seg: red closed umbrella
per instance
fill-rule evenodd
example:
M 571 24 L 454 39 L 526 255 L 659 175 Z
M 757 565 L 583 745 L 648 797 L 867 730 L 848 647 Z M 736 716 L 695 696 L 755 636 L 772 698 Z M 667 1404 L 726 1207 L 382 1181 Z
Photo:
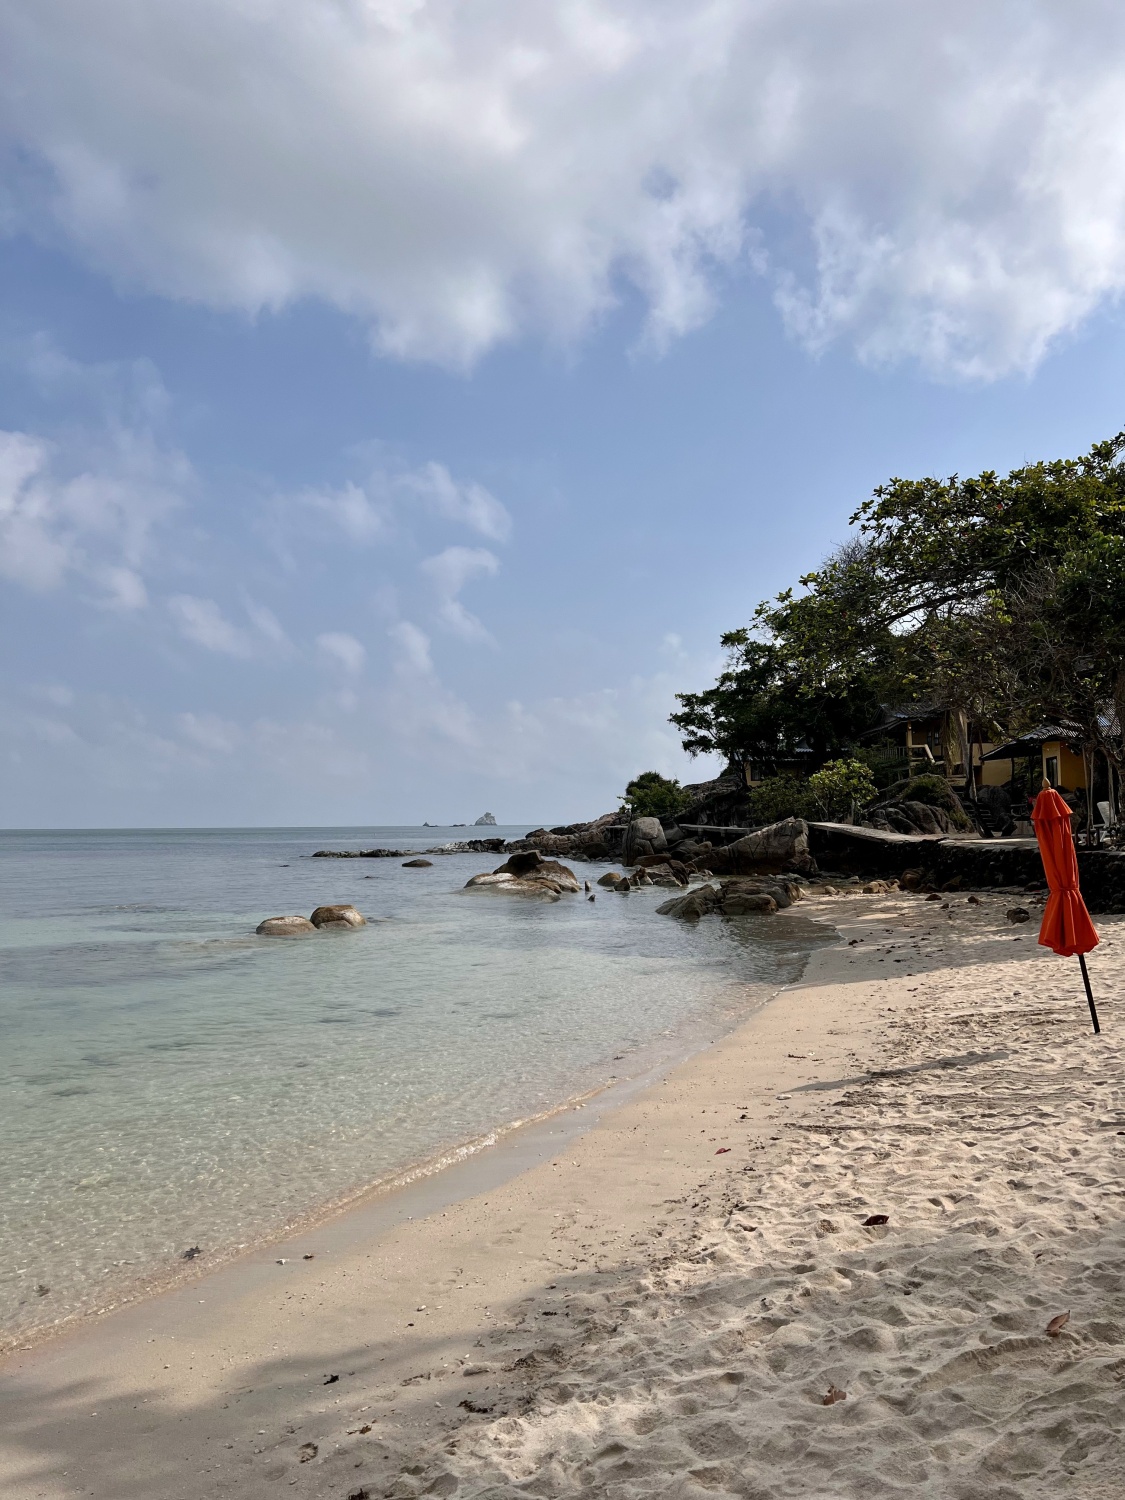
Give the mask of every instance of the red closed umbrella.
M 1035 802 L 1032 818 L 1050 892 L 1044 913 L 1038 941 L 1064 957 L 1078 955 L 1095 1033 L 1100 1029 L 1084 955 L 1100 942 L 1080 892 L 1077 856 L 1071 825 L 1071 810 L 1059 793 L 1045 785 Z

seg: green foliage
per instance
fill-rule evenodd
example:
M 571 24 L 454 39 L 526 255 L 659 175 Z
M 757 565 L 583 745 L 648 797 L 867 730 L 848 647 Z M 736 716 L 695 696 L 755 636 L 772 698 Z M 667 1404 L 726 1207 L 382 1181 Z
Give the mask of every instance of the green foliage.
M 764 779 L 753 788 L 749 795 L 750 818 L 752 823 L 765 825 L 790 817 L 805 817 L 810 807 L 807 781 L 792 775 L 784 774 Z
M 945 779 L 937 774 L 922 774 L 902 781 L 892 789 L 896 799 L 916 801 L 929 806 L 940 807 L 947 811 L 953 811 L 957 804 Z
M 749 625 L 722 637 L 728 664 L 711 690 L 679 696 L 680 708 L 672 717 L 690 754 L 714 750 L 760 762 L 785 762 L 800 747 L 813 752 L 813 765 L 850 752 L 855 737 L 875 722 L 879 705 L 928 700 L 949 710 L 950 738 L 946 759 L 966 761 L 970 721 L 1014 727 L 1060 717 L 1080 724 L 1087 747 L 1103 749 L 1121 767 L 1125 759 L 1125 441 L 1124 432 L 1078 459 L 1028 465 L 1009 474 L 889 481 L 852 515 L 857 534 L 816 571 L 757 608 Z
M 854 758 L 829 762 L 806 779 L 787 774 L 766 778 L 753 788 L 749 797 L 751 819 L 754 824 L 766 824 L 790 817 L 832 820 L 847 816 L 854 806 L 863 806 L 874 799 L 877 793 L 876 784 L 867 766 Z
M 830 820 L 847 816 L 854 807 L 861 807 L 874 800 L 877 793 L 876 783 L 868 767 L 856 758 L 831 761 L 809 777 L 807 785 L 809 799 L 819 810 L 820 817 Z
M 905 749 L 896 746 L 890 747 L 884 745 L 873 747 L 868 746 L 852 749 L 851 756 L 869 768 L 877 789 L 881 791 L 897 781 L 901 781 L 909 774 L 910 764 Z
M 654 771 L 646 771 L 630 781 L 620 802 L 631 817 L 674 817 L 690 804 L 690 797 L 682 789 L 677 780 L 666 778 Z

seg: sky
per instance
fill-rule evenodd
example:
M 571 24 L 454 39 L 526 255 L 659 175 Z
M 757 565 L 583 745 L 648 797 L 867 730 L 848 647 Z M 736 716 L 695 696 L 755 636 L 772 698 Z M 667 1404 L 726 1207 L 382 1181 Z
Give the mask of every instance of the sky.
M 0 0 L 0 827 L 335 825 L 571 821 L 611 810 L 629 777 L 649 768 L 696 782 L 719 768 L 684 756 L 667 714 L 722 669 L 719 637 L 844 540 L 851 511 L 890 476 L 976 472 L 1078 453 L 1125 426 L 1125 9 L 1099 0 L 914 0 L 245 0 Z

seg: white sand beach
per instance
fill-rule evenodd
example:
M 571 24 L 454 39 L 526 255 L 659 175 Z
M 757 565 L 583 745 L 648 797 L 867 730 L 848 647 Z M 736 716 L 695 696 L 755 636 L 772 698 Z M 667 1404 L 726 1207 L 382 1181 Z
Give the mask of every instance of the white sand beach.
M 1089 961 L 1105 1030 L 1093 1037 L 1076 964 L 1036 947 L 1036 923 L 1009 924 L 1010 895 L 894 895 L 825 897 L 804 908 L 838 925 L 842 945 L 813 955 L 805 977 L 749 1021 L 513 1178 L 373 1233 L 360 1212 L 9 1359 L 0 1368 L 0 1492 L 14 1500 L 382 1497 L 781 1497 L 921 1496 L 989 1500 L 1125 1496 L 1125 1262 L 1123 1013 L 1125 918 L 1100 918 L 1103 941 Z

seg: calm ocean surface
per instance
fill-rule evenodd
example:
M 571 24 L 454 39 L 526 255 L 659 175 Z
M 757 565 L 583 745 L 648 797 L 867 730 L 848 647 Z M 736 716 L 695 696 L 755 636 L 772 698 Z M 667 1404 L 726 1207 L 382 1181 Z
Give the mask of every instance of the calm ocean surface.
M 180 1266 L 183 1249 L 198 1244 L 211 1261 L 385 1178 L 653 1063 L 731 1026 L 798 973 L 809 949 L 834 937 L 826 928 L 794 914 L 687 926 L 653 914 L 670 892 L 656 889 L 548 904 L 462 888 L 469 876 L 502 862 L 490 854 L 435 857 L 432 869 L 404 870 L 398 860 L 312 861 L 314 849 L 383 846 L 417 849 L 478 833 L 522 837 L 519 829 L 355 829 L 0 832 L 0 1344 L 76 1312 L 100 1309 Z M 292 940 L 256 938 L 254 928 L 265 915 L 308 912 L 327 902 L 352 902 L 370 918 L 368 928 Z M 582 864 L 575 869 L 591 882 L 609 866 Z

